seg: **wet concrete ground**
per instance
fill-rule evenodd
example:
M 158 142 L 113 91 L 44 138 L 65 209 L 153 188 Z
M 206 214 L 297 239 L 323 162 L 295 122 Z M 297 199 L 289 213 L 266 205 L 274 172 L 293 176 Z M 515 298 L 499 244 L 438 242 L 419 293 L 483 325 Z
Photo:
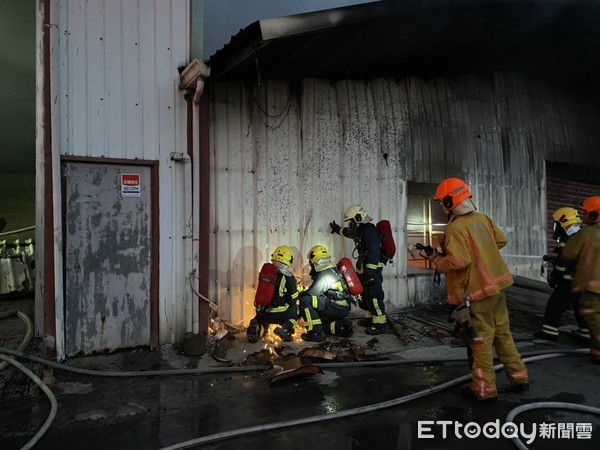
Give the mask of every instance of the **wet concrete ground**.
M 286 380 L 270 385 L 267 371 L 115 378 L 83 375 L 55 368 L 53 392 L 58 402 L 58 413 L 49 430 L 35 448 L 44 449 L 159 449 L 200 437 L 251 426 L 325 415 L 396 399 L 440 384 L 466 374 L 465 348 L 452 347 L 452 336 L 445 328 L 442 311 L 434 308 L 408 311 L 392 316 L 398 332 L 377 337 L 376 343 L 359 328 L 352 340 L 373 357 L 388 358 L 385 363 L 355 363 L 346 368 L 319 363 L 323 374 Z M 509 392 L 507 379 L 498 373 L 499 402 L 492 405 L 464 399 L 458 393 L 458 386 L 400 405 L 358 415 L 265 431 L 231 439 L 218 440 L 201 447 L 215 449 L 412 449 L 467 448 L 504 449 L 517 448 L 506 438 L 458 438 L 452 429 L 444 440 L 441 426 L 429 425 L 434 438 L 419 437 L 418 421 L 452 421 L 464 425 L 473 421 L 481 426 L 498 420 L 503 424 L 509 411 L 522 404 L 543 401 L 558 401 L 600 407 L 600 366 L 591 364 L 586 353 L 528 363 L 531 380 L 531 391 L 519 394 Z M 112 371 L 206 368 L 219 365 L 208 356 L 190 357 L 180 355 L 174 348 L 166 347 L 156 352 L 135 350 L 109 355 L 72 359 L 69 365 Z M 8 391 L 0 397 L 0 449 L 17 449 L 26 443 L 42 425 L 48 415 L 49 405 L 45 396 L 11 396 Z M 600 416 L 576 412 L 545 409 L 524 413 L 514 421 L 524 423 L 529 433 L 532 424 L 553 423 L 574 427 L 588 423 L 591 439 L 561 438 L 549 439 L 538 436 L 528 447 L 532 449 L 598 449 L 600 440 Z M 534 340 L 529 334 L 541 324 L 539 300 L 545 297 L 513 288 L 511 306 L 516 341 L 522 353 L 561 348 L 579 348 L 575 340 L 565 336 L 557 344 Z M 237 362 L 270 343 L 248 344 L 242 334 L 221 343 L 222 357 Z M 405 363 L 391 366 L 390 362 L 461 357 L 456 362 Z M 295 341 L 282 352 L 291 355 L 310 345 Z M 17 373 L 8 380 L 13 384 L 23 382 Z M 35 369 L 37 365 L 23 361 L 28 367 Z M 351 359 L 350 355 L 342 352 L 343 359 Z

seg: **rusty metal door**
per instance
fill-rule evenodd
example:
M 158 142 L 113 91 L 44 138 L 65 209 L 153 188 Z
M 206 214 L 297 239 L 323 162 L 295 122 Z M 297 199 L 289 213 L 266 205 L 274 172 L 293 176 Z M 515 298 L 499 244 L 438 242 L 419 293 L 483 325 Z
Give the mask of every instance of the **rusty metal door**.
M 65 221 L 64 225 L 65 241 L 65 336 L 66 354 L 71 355 L 146 345 L 150 345 L 151 333 L 151 222 L 151 167 L 140 166 L 82 162 L 62 162 Z

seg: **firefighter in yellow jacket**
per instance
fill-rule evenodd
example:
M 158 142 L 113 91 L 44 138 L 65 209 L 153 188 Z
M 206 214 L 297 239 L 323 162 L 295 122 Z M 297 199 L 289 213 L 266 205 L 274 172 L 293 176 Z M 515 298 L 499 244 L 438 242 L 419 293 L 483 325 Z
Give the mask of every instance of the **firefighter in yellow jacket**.
M 575 270 L 572 283 L 572 290 L 577 293 L 581 293 L 579 313 L 584 317 L 591 334 L 591 345 L 590 352 L 594 362 L 600 363 L 600 196 L 586 198 L 580 206 L 584 213 L 583 221 L 587 226 L 573 236 L 567 243 L 562 252 L 563 260 L 575 262 Z
M 440 272 L 447 274 L 447 286 L 448 302 L 455 307 L 451 317 L 463 323 L 470 321 L 475 333 L 470 348 L 472 355 L 472 383 L 461 390 L 463 395 L 481 400 L 495 401 L 497 397 L 496 377 L 494 369 L 493 352 L 494 348 L 505 369 L 512 391 L 521 392 L 529 389 L 528 372 L 516 348 L 511 334 L 504 290 L 513 284 L 513 279 L 499 251 L 507 242 L 506 237 L 489 217 L 476 211 L 469 188 L 463 181 L 457 178 L 448 178 L 438 185 L 434 200 L 439 201 L 449 217 L 444 237 L 445 255 L 435 253 L 427 258 L 433 261 Z

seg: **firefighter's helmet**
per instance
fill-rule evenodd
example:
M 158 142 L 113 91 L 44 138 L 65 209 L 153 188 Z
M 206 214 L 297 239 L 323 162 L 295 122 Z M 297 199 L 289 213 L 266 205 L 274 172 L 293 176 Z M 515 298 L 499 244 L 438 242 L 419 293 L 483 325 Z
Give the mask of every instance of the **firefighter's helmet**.
M 580 223 L 581 220 L 576 209 L 569 207 L 563 207 L 558 209 L 554 212 L 552 216 L 554 221 L 558 223 L 564 229 L 565 229 L 576 223 Z
M 331 255 L 326 247 L 322 245 L 315 245 L 308 251 L 307 257 L 309 261 L 313 266 L 320 262 L 324 260 L 331 260 Z
M 290 267 L 293 262 L 293 253 L 290 247 L 285 245 L 283 245 L 276 248 L 271 256 L 271 260 L 274 261 L 280 262 Z
M 468 187 L 464 181 L 458 178 L 447 178 L 439 184 L 434 197 L 434 201 L 440 201 L 446 211 L 450 211 L 453 209 L 465 200 L 472 197 L 472 195 Z
M 591 223 L 600 223 L 600 196 L 594 196 L 586 199 L 581 203 L 580 207 L 585 213 L 584 217 L 584 221 Z
M 344 217 L 344 221 L 354 220 L 357 223 L 361 224 L 370 222 L 372 219 L 372 217 L 368 215 L 364 209 L 361 205 L 356 204 L 350 206 L 345 210 Z

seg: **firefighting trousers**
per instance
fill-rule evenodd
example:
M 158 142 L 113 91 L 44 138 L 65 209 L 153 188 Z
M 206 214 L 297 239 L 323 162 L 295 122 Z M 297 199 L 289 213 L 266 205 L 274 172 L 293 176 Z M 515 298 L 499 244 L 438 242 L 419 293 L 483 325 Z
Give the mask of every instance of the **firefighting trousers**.
M 299 316 L 299 310 L 297 305 L 285 305 L 283 306 L 270 308 L 264 311 L 258 312 L 255 318 L 259 326 L 259 337 L 262 337 L 267 331 L 269 327 L 269 324 L 279 324 L 293 333 L 295 327 Z
M 346 318 L 351 308 L 348 302 L 344 300 L 333 300 L 324 295 L 315 296 L 305 295 L 300 298 L 300 308 L 301 314 L 305 321 L 306 327 L 308 331 L 314 330 L 316 332 L 320 332 L 324 330 L 324 325 L 330 327 L 325 331 L 335 334 L 335 321 Z
M 590 353 L 593 359 L 600 361 L 600 294 L 587 291 L 582 294 L 579 301 L 580 305 L 580 313 L 584 318 L 590 331 L 591 339 Z
M 375 273 L 370 284 L 369 283 L 366 274 L 359 274 L 360 280 L 363 286 L 363 292 L 362 297 L 363 301 L 359 303 L 359 307 L 365 311 L 365 317 L 372 317 L 372 324 L 385 324 L 387 320 L 386 318 L 384 300 L 385 296 L 382 285 L 383 281 L 382 268 L 379 268 Z
M 546 305 L 542 330 L 549 335 L 554 336 L 558 336 L 562 316 L 568 309 L 572 307 L 574 311 L 574 315 L 579 329 L 583 331 L 587 331 L 587 326 L 585 321 L 579 312 L 579 300 L 580 294 L 571 292 L 571 282 L 564 281 L 559 283 L 550 296 Z
M 523 384 L 528 383 L 528 372 L 514 343 L 510 329 L 509 319 L 504 290 L 499 293 L 471 303 L 470 311 L 472 324 L 476 332 L 476 336 L 471 346 L 473 360 L 471 388 L 480 400 L 497 396 L 496 375 L 494 369 L 493 348 L 504 365 L 505 372 L 511 385 Z

